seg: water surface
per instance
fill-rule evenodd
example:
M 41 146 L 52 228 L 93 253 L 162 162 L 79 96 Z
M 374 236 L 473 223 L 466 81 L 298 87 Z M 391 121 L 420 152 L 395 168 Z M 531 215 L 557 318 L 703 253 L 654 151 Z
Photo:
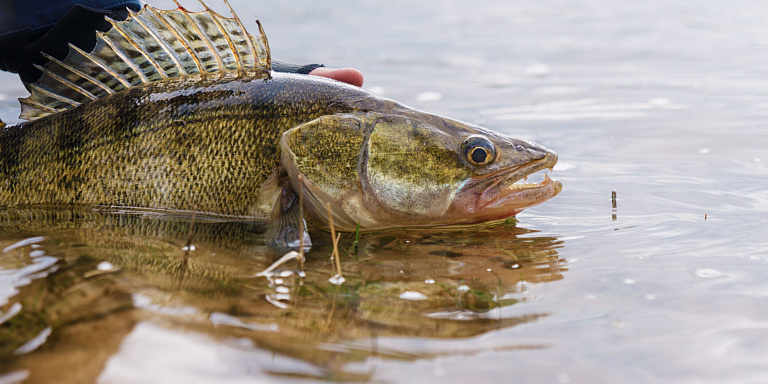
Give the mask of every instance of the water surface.
M 763 382 L 768 370 L 768 71 L 768 4 L 756 1 L 714 2 L 618 2 L 590 1 L 376 2 L 232 2 L 249 29 L 258 15 L 270 39 L 274 57 L 300 63 L 321 62 L 331 66 L 355 66 L 366 74 L 366 88 L 414 107 L 454 117 L 550 147 L 561 155 L 553 176 L 564 182 L 563 192 L 552 201 L 519 214 L 518 222 L 446 232 L 400 231 L 363 235 L 355 249 L 353 234 L 342 238 L 343 285 L 333 285 L 328 235 L 318 231 L 302 279 L 294 262 L 283 265 L 284 276 L 255 276 L 279 257 L 261 244 L 258 227 L 239 223 L 195 222 L 190 230 L 190 219 L 104 212 L 4 212 L 0 218 L 0 345 L 2 382 L 233 382 L 304 382 L 308 379 L 373 382 L 509 382 L 534 383 Z M 11 75 L 0 76 L 0 118 L 13 123 L 23 89 Z

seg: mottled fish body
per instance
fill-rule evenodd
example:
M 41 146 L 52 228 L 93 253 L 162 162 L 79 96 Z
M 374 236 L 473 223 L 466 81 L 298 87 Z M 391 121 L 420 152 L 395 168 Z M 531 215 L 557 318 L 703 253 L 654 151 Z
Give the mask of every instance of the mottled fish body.
M 271 206 L 267 208 L 259 204 L 260 190 L 269 176 L 276 172 L 280 161 L 280 139 L 284 131 L 327 114 L 330 106 L 338 100 L 368 95 L 363 89 L 316 77 L 275 73 L 266 81 L 253 71 L 242 71 L 195 82 L 169 81 L 152 83 L 102 98 L 75 108 L 9 127 L 0 133 L 0 200 L 4 205 L 77 204 L 140 207 L 192 211 L 227 216 L 269 219 L 273 214 Z
M 22 117 L 32 120 L 0 129 L 0 204 L 7 206 L 74 205 L 118 206 L 188 212 L 244 219 L 275 221 L 272 242 L 285 245 L 297 239 L 301 218 L 296 191 L 303 190 L 306 213 L 321 225 L 328 224 L 328 206 L 338 229 L 345 230 L 464 224 L 505 218 L 557 195 L 561 184 L 548 178 L 537 184 L 515 183 L 532 173 L 555 166 L 557 155 L 544 147 L 439 116 L 417 111 L 349 85 L 320 77 L 272 73 L 269 49 L 263 30 L 257 38 L 247 34 L 237 18 L 226 18 L 210 10 L 194 14 L 185 10 L 161 11 L 147 6 L 99 36 L 93 52 L 85 53 L 73 47 L 64 62 L 49 58 L 40 81 L 27 85 L 32 95 L 22 101 Z

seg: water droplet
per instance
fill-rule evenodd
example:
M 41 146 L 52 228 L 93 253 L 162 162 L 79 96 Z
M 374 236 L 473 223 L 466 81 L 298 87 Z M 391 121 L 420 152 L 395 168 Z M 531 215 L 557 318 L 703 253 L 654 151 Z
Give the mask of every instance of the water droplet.
M 345 278 L 341 275 L 335 275 L 329 279 L 328 281 L 332 284 L 337 285 L 341 285 L 345 282 Z
M 425 283 L 428 284 L 434 284 L 435 282 L 435 280 L 430 278 L 429 278 L 425 280 Z
M 288 287 L 284 286 L 279 286 L 275 288 L 275 291 L 279 293 L 288 294 L 290 291 Z
M 697 269 L 695 272 L 696 276 L 703 278 L 712 278 L 719 277 L 723 275 L 723 272 L 713 269 L 707 268 L 703 268 L 701 269 Z
M 113 269 L 114 269 L 114 265 L 109 262 L 105 261 L 103 261 L 98 264 L 96 268 L 101 271 L 109 271 Z
M 419 292 L 413 291 L 405 291 L 399 295 L 399 298 L 406 300 L 425 300 L 429 297 Z

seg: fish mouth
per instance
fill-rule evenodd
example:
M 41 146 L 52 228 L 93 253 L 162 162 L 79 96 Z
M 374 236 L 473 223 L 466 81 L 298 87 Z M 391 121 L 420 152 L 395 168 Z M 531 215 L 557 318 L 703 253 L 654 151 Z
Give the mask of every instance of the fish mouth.
M 507 218 L 515 215 L 524 209 L 544 202 L 557 195 L 562 189 L 562 185 L 559 181 L 552 179 L 545 172 L 552 169 L 557 162 L 557 154 L 550 150 L 546 150 L 544 158 L 522 166 L 497 171 L 493 173 L 470 179 L 457 194 L 454 206 L 463 214 L 468 215 L 468 221 L 475 222 L 489 221 Z M 535 174 L 543 174 L 543 180 L 539 182 L 527 182 L 528 177 Z

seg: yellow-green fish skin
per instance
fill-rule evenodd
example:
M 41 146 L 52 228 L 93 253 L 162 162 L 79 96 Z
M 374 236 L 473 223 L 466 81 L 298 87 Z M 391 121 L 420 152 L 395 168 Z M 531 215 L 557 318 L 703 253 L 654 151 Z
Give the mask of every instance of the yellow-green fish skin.
M 51 204 L 78 205 L 110 205 L 194 211 L 225 215 L 266 217 L 272 213 L 257 210 L 259 188 L 280 163 L 279 138 L 285 130 L 328 113 L 329 106 L 340 99 L 370 96 L 359 88 L 308 76 L 274 74 L 267 81 L 260 72 L 243 72 L 224 77 L 214 76 L 209 79 L 177 79 L 135 88 L 85 104 L 77 108 L 6 128 L 0 132 L 0 203 L 7 206 Z
M 557 195 L 561 183 L 548 179 L 536 185 L 512 186 L 514 182 L 556 164 L 557 154 L 539 145 L 429 113 L 417 111 L 350 85 L 314 76 L 272 73 L 256 70 L 181 77 L 136 87 L 57 113 L 0 130 L 0 206 L 78 205 L 123 206 L 276 221 L 274 233 L 267 236 L 287 245 L 297 236 L 301 216 L 297 204 L 297 190 L 304 193 L 304 212 L 322 225 L 328 224 L 328 205 L 338 230 L 348 230 L 396 227 L 465 224 L 505 218 Z M 475 141 L 482 142 L 485 162 L 476 165 L 470 155 Z

